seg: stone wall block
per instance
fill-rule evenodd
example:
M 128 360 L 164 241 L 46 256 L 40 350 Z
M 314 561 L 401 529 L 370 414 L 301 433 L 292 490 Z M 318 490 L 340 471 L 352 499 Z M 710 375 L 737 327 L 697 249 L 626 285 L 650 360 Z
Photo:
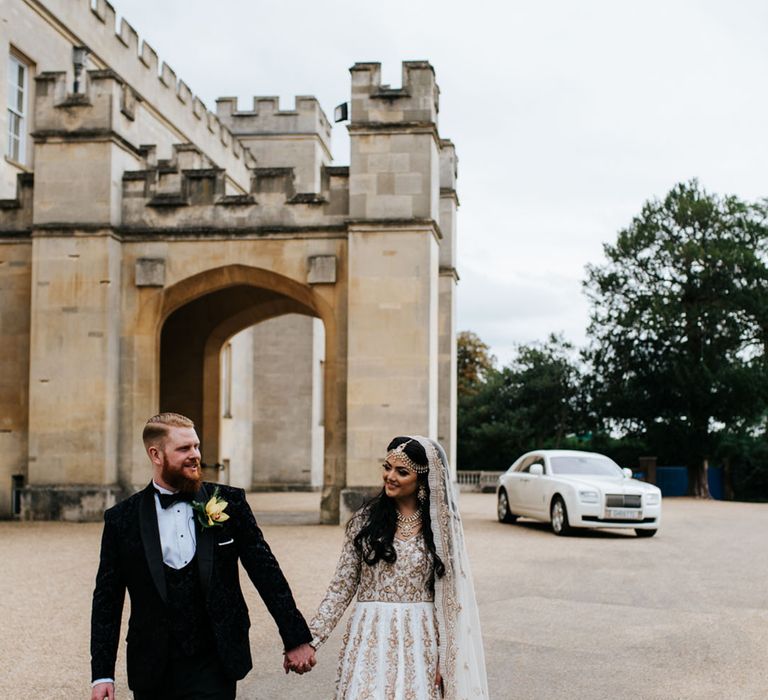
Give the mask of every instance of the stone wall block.
M 163 287 L 165 284 L 165 259 L 161 258 L 140 258 L 136 261 L 135 268 L 135 283 L 137 287 Z
M 114 505 L 126 495 L 119 486 L 102 488 L 96 487 L 85 487 L 61 485 L 40 487 L 28 486 L 21 492 L 21 519 L 26 521 L 45 520 L 57 520 L 73 522 L 98 522 L 103 520 L 104 511 Z
M 185 104 L 189 103 L 192 97 L 192 93 L 188 85 L 183 81 L 179 80 L 177 87 L 177 97 L 179 101 Z
M 114 31 L 115 25 L 115 12 L 113 6 L 106 0 L 94 0 L 96 1 L 91 3 L 91 11 L 98 19 L 112 30 Z
M 163 62 L 162 65 L 161 72 L 159 77 L 162 83 L 167 87 L 175 87 L 177 83 L 177 77 L 175 72 L 167 63 Z
M 155 50 L 145 41 L 142 41 L 140 58 L 143 64 L 152 72 L 156 74 L 158 70 L 158 56 Z
M 135 55 L 138 55 L 138 33 L 129 23 L 125 18 L 122 18 L 120 24 L 120 29 L 118 37 L 125 47 Z
M 337 262 L 336 256 L 311 256 L 308 261 L 308 267 L 307 282 L 310 284 L 336 284 Z

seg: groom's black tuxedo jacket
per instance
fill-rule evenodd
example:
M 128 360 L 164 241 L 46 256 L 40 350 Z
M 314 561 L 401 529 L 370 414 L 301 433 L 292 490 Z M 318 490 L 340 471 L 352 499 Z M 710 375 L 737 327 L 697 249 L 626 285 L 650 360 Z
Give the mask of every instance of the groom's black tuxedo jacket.
M 146 488 L 106 511 L 99 566 L 93 598 L 91 649 L 93 679 L 113 678 L 126 588 L 130 596 L 131 608 L 127 638 L 127 665 L 129 686 L 133 689 L 154 688 L 161 682 L 170 650 L 169 609 L 153 487 L 151 483 Z M 219 496 L 227 501 L 228 520 L 220 526 L 203 529 L 197 524 L 196 557 L 201 585 L 218 655 L 227 674 L 238 681 L 252 668 L 248 631 L 251 622 L 238 580 L 238 558 L 276 622 L 286 651 L 311 640 L 311 635 L 304 619 L 296 606 L 288 584 L 258 526 L 242 490 L 219 484 Z M 204 483 L 195 499 L 204 502 L 212 496 L 215 485 Z

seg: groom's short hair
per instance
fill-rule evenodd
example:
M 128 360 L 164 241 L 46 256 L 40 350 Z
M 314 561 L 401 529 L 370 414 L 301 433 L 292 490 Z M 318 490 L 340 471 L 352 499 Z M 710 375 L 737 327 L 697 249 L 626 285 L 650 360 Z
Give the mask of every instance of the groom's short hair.
M 166 412 L 155 415 L 149 418 L 143 430 L 142 438 L 146 449 L 151 445 L 161 446 L 168 434 L 169 428 L 173 427 L 186 428 L 194 428 L 195 426 L 192 420 L 180 414 L 171 412 Z

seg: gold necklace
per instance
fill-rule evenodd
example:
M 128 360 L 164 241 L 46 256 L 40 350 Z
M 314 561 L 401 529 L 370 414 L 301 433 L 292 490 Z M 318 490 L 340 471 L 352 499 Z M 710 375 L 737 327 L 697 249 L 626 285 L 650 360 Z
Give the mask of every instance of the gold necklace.
M 420 526 L 422 518 L 421 512 L 417 510 L 409 516 L 404 516 L 398 511 L 396 512 L 397 526 L 401 533 L 404 539 L 408 539 L 413 535 L 415 530 Z

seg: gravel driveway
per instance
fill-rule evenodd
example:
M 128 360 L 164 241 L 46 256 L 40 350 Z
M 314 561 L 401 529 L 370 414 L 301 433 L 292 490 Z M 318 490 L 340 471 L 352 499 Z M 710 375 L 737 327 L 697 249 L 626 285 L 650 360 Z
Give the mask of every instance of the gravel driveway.
M 670 499 L 664 502 L 664 523 L 656 538 L 639 540 L 630 531 L 590 532 L 568 538 L 555 538 L 545 525 L 527 521 L 505 526 L 495 521 L 495 497 L 491 494 L 462 494 L 462 509 L 481 610 L 491 692 L 494 700 L 595 699 L 763 699 L 768 697 L 768 505 Z M 89 697 L 89 613 L 101 528 L 98 524 L 0 522 L 0 698 L 38 697 L 72 699 Z M 315 525 L 280 525 L 280 511 L 292 511 L 283 522 L 302 522 L 315 506 L 314 494 L 254 494 L 250 499 L 262 517 L 265 534 L 282 565 L 302 609 L 311 616 L 335 567 L 342 537 L 341 528 Z M 337 630 L 319 654 L 319 665 L 310 675 L 284 677 L 278 635 L 251 585 L 244 585 L 252 619 L 251 638 L 255 667 L 239 688 L 238 697 L 263 700 L 312 700 L 332 697 L 341 630 Z M 122 644 L 118 664 L 118 700 L 132 697 L 125 684 L 124 648 Z

